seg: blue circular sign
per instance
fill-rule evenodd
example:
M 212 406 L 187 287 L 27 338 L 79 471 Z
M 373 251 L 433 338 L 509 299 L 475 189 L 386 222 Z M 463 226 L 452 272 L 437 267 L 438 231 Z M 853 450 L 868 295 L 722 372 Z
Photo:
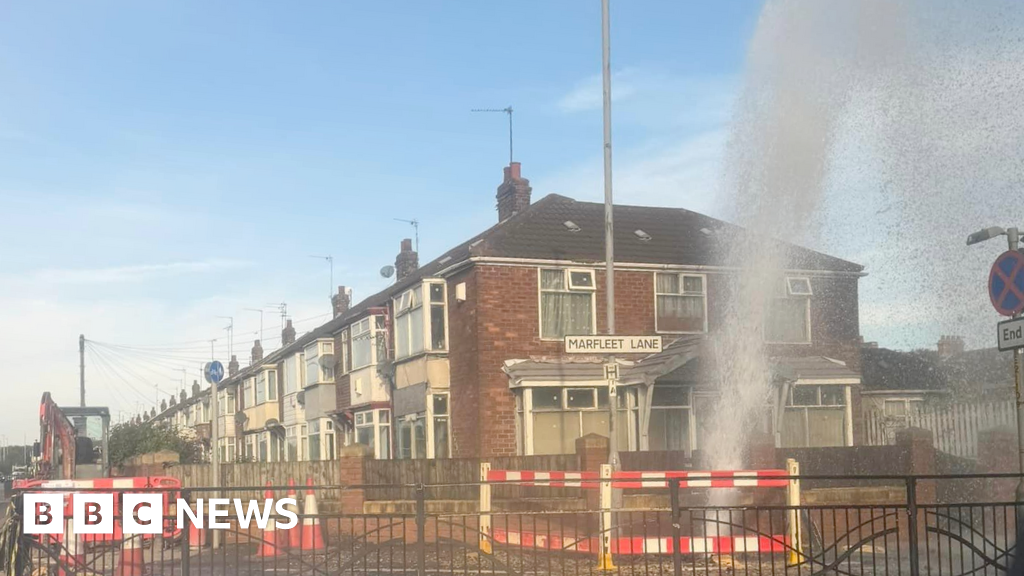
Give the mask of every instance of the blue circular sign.
M 997 312 L 1006 316 L 1012 316 L 1024 310 L 1024 255 L 1016 251 L 1007 251 L 1000 255 L 993 264 L 990 274 L 989 283 L 989 293 L 991 301 Z
M 223 365 L 218 361 L 213 361 L 205 364 L 204 374 L 206 381 L 212 384 L 217 384 L 223 379 L 224 373 Z

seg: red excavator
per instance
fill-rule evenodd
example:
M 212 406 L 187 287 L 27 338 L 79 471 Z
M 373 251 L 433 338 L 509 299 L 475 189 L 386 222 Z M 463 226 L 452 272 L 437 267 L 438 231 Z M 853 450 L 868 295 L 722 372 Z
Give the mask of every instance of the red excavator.
M 181 485 L 177 478 L 155 476 L 111 478 L 108 459 L 109 411 L 104 407 L 58 407 L 48 392 L 43 394 L 40 406 L 40 435 L 35 451 L 37 459 L 36 472 L 32 479 L 16 481 L 13 488 L 21 490 L 41 489 L 71 493 L 76 489 L 108 489 L 115 494 L 115 503 L 119 506 L 120 494 L 137 489 L 144 491 L 165 491 L 165 513 L 171 509 Z M 115 535 L 98 535 L 96 540 L 120 539 L 120 523 L 115 521 Z M 165 528 L 165 537 L 176 536 L 178 532 L 172 524 Z

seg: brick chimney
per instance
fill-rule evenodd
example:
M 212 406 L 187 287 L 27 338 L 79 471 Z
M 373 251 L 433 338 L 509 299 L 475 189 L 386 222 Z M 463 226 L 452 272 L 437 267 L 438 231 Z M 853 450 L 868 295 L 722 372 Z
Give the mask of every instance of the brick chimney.
M 403 239 L 401 242 L 401 251 L 396 257 L 395 263 L 396 273 L 396 281 L 400 281 L 414 272 L 418 269 L 418 254 L 412 249 L 412 239 Z
M 229 377 L 236 375 L 239 371 L 239 363 L 237 359 L 236 355 L 232 354 L 228 366 L 228 373 Z
M 282 346 L 286 346 L 294 343 L 296 339 L 296 332 L 293 326 L 291 318 L 286 321 L 286 326 L 282 330 Z
M 259 339 L 254 340 L 254 344 L 251 350 L 251 356 L 250 365 L 255 365 L 260 362 L 263 358 L 263 349 Z
M 945 359 L 964 352 L 965 350 L 965 344 L 963 338 L 959 336 L 949 335 L 943 335 L 938 342 L 937 347 L 940 359 Z
M 334 318 L 338 317 L 347 312 L 351 304 L 351 294 L 345 286 L 338 286 L 338 293 L 332 296 L 331 300 Z
M 187 394 L 185 390 L 181 390 L 180 393 L 180 403 L 184 403 L 188 398 Z
M 169 406 L 173 406 L 172 407 L 177 405 L 177 399 L 175 395 L 171 394 L 169 402 Z
M 162 400 L 160 406 L 160 411 L 163 412 L 167 410 L 167 402 L 166 400 Z
M 191 389 L 191 394 L 193 398 L 198 397 L 199 394 L 201 390 L 200 386 L 197 380 L 194 380 Z
M 503 221 L 526 209 L 530 205 L 532 189 L 527 179 L 521 177 L 521 163 L 512 161 L 509 166 L 504 168 L 504 182 L 498 187 L 496 197 L 499 222 Z

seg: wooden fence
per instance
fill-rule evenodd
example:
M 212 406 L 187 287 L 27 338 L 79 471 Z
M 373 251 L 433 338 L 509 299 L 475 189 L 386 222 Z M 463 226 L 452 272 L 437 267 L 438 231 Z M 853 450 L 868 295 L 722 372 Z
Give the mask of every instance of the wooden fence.
M 221 464 L 219 485 L 224 488 L 265 486 L 269 482 L 275 486 L 285 486 L 291 478 L 301 491 L 309 478 L 316 486 L 337 486 L 340 482 L 340 465 L 338 461 L 304 461 L 300 462 L 240 463 Z M 183 487 L 212 487 L 212 465 L 206 464 L 170 466 L 163 475 L 175 477 L 181 481 Z M 262 499 L 263 493 L 257 490 L 226 490 L 217 495 L 225 498 Z M 317 497 L 322 500 L 337 500 L 339 495 L 337 490 L 317 490 Z M 198 493 L 193 497 L 203 497 L 203 493 Z M 275 497 L 283 497 L 279 492 Z
M 580 459 L 576 454 L 531 456 L 429 460 L 364 460 L 364 483 L 382 485 L 365 491 L 366 500 L 409 500 L 414 498 L 414 488 L 390 488 L 385 485 L 413 484 L 442 485 L 428 490 L 426 497 L 430 499 L 449 500 L 475 500 L 479 497 L 480 462 L 489 461 L 493 470 L 541 470 L 580 471 Z M 493 487 L 493 499 L 552 498 L 579 497 L 580 489 L 523 487 L 507 485 Z
M 890 445 L 895 443 L 895 431 L 909 427 L 922 428 L 931 431 L 935 448 L 942 452 L 964 458 L 977 459 L 978 433 L 985 430 L 1007 426 L 1014 427 L 1016 421 L 1014 400 L 970 403 L 957 403 L 925 409 L 920 412 L 914 412 L 904 417 L 888 417 L 880 410 L 869 411 L 865 417 L 866 439 L 868 445 Z

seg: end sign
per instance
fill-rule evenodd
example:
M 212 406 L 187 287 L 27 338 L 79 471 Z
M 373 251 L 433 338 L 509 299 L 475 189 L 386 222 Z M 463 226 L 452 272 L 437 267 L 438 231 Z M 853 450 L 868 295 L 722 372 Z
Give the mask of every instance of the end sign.
M 997 324 L 997 343 L 999 351 L 1005 351 L 1014 349 L 1024 347 L 1024 318 L 1018 318 L 1016 319 L 1004 321 Z

